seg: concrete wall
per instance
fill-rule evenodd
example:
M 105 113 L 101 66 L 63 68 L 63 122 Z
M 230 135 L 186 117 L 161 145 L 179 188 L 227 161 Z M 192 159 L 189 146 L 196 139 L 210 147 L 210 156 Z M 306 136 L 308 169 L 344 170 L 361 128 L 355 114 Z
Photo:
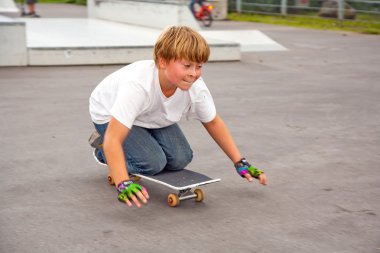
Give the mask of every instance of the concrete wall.
M 19 13 L 19 10 L 16 5 L 14 1 L 12 0 L 0 0 L 0 13 Z
M 126 23 L 154 28 L 163 29 L 171 25 L 186 25 L 191 27 L 196 30 L 200 30 L 200 27 L 198 23 L 194 18 L 188 6 L 188 1 L 181 0 L 171 1 L 144 1 L 122 0 L 88 0 L 88 18 L 96 18 Z
M 26 35 L 26 30 L 25 23 L 21 21 L 17 21 L 13 19 L 4 16 L 0 16 L 0 66 L 23 66 L 27 65 L 27 58 Z
M 129 48 L 125 47 L 114 47 L 98 48 L 94 47 L 78 48 L 29 48 L 29 65 L 36 66 L 68 65 L 86 65 L 109 64 L 124 64 L 143 59 L 148 59 L 152 57 L 152 47 L 133 47 Z

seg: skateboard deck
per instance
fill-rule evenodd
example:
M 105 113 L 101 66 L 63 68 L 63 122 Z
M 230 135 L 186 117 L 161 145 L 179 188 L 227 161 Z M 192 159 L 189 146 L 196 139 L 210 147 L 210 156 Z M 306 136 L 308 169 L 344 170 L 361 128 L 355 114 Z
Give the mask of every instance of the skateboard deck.
M 204 194 L 203 190 L 197 187 L 221 181 L 221 179 L 213 179 L 205 175 L 191 170 L 184 169 L 179 171 L 164 171 L 158 174 L 153 176 L 149 175 L 137 174 L 132 174 L 131 176 L 135 181 L 140 179 L 149 181 L 163 185 L 169 188 L 178 192 L 169 194 L 167 201 L 169 205 L 173 207 L 178 206 L 181 200 L 195 199 L 198 202 L 202 202 L 204 198 Z M 112 184 L 113 179 L 109 176 L 108 180 Z

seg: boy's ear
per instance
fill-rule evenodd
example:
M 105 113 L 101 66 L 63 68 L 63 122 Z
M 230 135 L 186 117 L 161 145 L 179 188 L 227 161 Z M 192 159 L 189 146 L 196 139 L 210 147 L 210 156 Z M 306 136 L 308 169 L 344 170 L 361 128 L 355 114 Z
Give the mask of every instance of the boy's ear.
M 167 63 L 167 61 L 161 57 L 158 57 L 158 64 L 160 69 L 162 69 L 166 67 Z

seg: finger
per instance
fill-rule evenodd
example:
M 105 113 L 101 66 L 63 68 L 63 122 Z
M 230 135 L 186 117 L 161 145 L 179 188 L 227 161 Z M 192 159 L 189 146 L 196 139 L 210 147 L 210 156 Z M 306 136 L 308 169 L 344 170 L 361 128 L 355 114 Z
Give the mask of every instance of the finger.
M 140 202 L 138 200 L 134 194 L 131 196 L 131 199 L 138 208 L 142 207 L 141 206 Z
M 243 176 L 250 182 L 254 181 L 253 180 L 252 176 L 248 173 L 247 173 Z
M 262 185 L 266 185 L 267 184 L 267 180 L 265 174 L 261 174 L 259 178 L 259 180 Z
M 127 199 L 125 202 L 129 207 L 132 207 L 132 203 Z
M 142 190 L 143 188 L 142 193 L 146 199 L 149 199 L 150 198 L 147 190 L 144 186 L 142 186 Z
M 127 196 L 123 194 L 121 194 L 118 196 L 118 200 L 121 201 L 121 202 L 127 204 L 130 208 L 132 205 L 132 204 L 129 200 Z
M 147 199 L 145 197 L 142 193 L 143 192 L 138 191 L 136 194 L 140 200 L 144 203 L 147 203 Z

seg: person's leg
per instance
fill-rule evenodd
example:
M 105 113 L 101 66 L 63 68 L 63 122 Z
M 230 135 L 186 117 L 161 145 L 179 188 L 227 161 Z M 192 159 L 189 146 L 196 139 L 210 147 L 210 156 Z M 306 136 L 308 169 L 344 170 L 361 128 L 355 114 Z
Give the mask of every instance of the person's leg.
M 181 170 L 185 168 L 192 160 L 193 156 L 193 152 L 186 138 L 177 123 L 172 125 L 164 128 L 156 129 L 150 129 L 151 134 L 157 141 L 165 154 L 167 162 L 164 170 Z
M 32 4 L 28 4 L 28 14 L 30 14 L 30 15 L 35 13 L 35 5 L 33 2 Z
M 35 14 L 36 10 L 35 12 L 35 5 L 37 1 L 38 0 L 26 0 L 28 12 L 27 13 L 28 15 L 32 15 Z
M 98 142 L 103 143 L 105 133 L 108 126 L 108 123 L 102 124 L 98 124 L 94 123 L 95 128 L 100 135 L 101 137 L 101 141 Z M 104 152 L 102 147 L 98 147 L 100 148 L 95 149 L 95 155 L 97 159 L 101 162 L 107 163 L 106 160 Z
M 193 154 L 189 144 L 178 125 L 176 124 L 164 128 L 156 129 L 148 129 L 136 126 L 132 127 L 127 138 L 123 144 L 123 147 L 129 173 L 139 173 L 151 175 L 157 174 L 164 169 L 171 170 L 180 170 L 185 168 L 192 160 Z M 107 128 L 108 123 L 100 125 L 95 124 L 95 127 L 103 139 Z M 104 153 L 102 148 L 101 147 L 96 155 L 106 161 Z
M 139 174 L 139 173 L 144 174 L 153 175 L 158 173 L 164 169 L 166 162 L 165 154 L 162 150 L 158 143 L 151 135 L 147 129 L 137 126 L 133 126 L 128 135 L 127 139 L 124 141 L 123 146 L 124 153 L 129 173 L 134 174 L 134 173 Z M 101 136 L 103 141 L 108 125 L 108 123 L 104 124 L 94 124 L 96 129 Z M 103 160 L 106 164 L 106 158 L 104 153 L 103 148 L 99 148 L 96 154 L 98 160 Z
M 155 175 L 163 170 L 167 162 L 165 154 L 157 141 L 153 137 L 150 132 L 152 130 L 137 126 L 133 126 L 128 135 L 128 136 L 123 145 L 124 153 L 126 157 L 128 169 L 129 173 L 137 173 L 151 175 Z
M 195 16 L 195 11 L 194 6 L 196 2 L 196 0 L 191 0 L 189 6 L 190 9 L 193 15 Z

